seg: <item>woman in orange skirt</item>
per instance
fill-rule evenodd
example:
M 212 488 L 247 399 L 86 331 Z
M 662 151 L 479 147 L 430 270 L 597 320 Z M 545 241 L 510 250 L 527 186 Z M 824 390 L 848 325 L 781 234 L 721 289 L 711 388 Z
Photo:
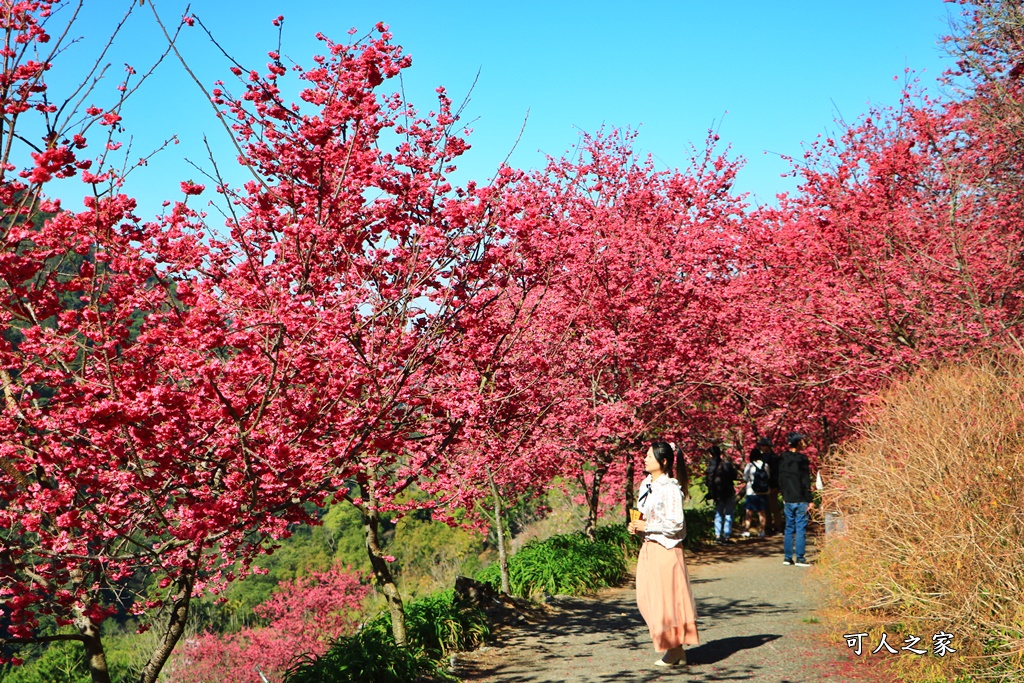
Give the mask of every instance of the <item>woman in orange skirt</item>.
M 638 609 L 648 626 L 656 650 L 665 654 L 654 663 L 659 666 L 686 665 L 684 646 L 699 644 L 696 626 L 696 609 L 681 545 L 685 535 L 685 523 L 683 513 L 683 492 L 678 481 L 672 477 L 675 455 L 672 445 L 665 442 L 654 442 L 648 451 L 645 460 L 645 470 L 649 473 L 641 484 L 638 505 L 644 519 L 629 523 L 629 532 L 642 534 L 645 538 L 639 554 L 636 575 Z M 685 465 L 680 462 L 680 470 L 685 473 Z

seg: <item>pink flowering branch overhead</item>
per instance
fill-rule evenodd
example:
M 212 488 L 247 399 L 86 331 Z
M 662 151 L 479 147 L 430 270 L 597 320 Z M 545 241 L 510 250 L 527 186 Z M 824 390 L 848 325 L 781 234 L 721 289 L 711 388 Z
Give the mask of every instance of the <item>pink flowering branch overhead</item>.
M 154 681 L 183 632 L 192 597 L 243 575 L 254 558 L 299 522 L 313 522 L 308 508 L 344 496 L 364 502 L 370 516 L 389 507 L 452 440 L 456 426 L 423 389 L 457 312 L 489 275 L 492 232 L 487 188 L 452 189 L 443 178 L 467 145 L 455 132 L 455 116 L 442 90 L 436 113 L 421 117 L 396 95 L 374 91 L 410 63 L 382 26 L 373 37 L 344 46 L 323 39 L 326 53 L 298 75 L 305 84 L 298 104 L 283 105 L 276 81 L 287 73 L 273 53 L 265 75 L 246 73 L 237 99 L 222 84 L 214 94 L 239 140 L 243 164 L 259 175 L 238 193 L 220 180 L 181 183 L 182 197 L 154 222 L 138 218 L 133 199 L 115 192 L 122 174 L 104 161 L 116 143 L 107 143 L 100 159 L 79 158 L 88 143 L 81 133 L 66 145 L 59 136 L 13 179 L 3 179 L 3 338 L 0 347 L 5 410 L 0 416 L 3 510 L 0 593 L 9 643 L 40 642 L 39 616 L 52 614 L 86 644 L 94 681 L 108 680 L 99 625 L 118 609 L 161 623 L 161 640 L 138 680 Z M 28 112 L 44 91 L 37 78 L 43 67 L 12 67 L 7 108 Z M 78 214 L 45 197 L 41 189 L 53 179 L 78 175 L 95 191 Z M 43 3 L 25 3 L 10 35 L 43 42 L 35 15 L 49 10 Z M 229 216 L 226 228 L 211 228 L 190 202 L 220 193 Z M 370 547 L 377 579 L 392 587 L 385 557 Z M 97 106 L 87 113 L 104 130 L 122 124 Z
M 721 367 L 732 375 L 726 380 L 745 400 L 751 413 L 770 425 L 802 420 L 826 446 L 847 437 L 865 400 L 886 383 L 920 367 L 957 359 L 984 349 L 1020 347 L 1022 272 L 1018 247 L 1022 236 L 1019 158 L 1001 130 L 988 127 L 980 100 L 942 103 L 908 92 L 898 110 L 875 111 L 834 139 L 819 139 L 795 168 L 802 179 L 801 192 L 751 217 L 742 252 L 740 274 L 731 281 L 731 300 L 744 303 L 751 336 L 739 340 Z

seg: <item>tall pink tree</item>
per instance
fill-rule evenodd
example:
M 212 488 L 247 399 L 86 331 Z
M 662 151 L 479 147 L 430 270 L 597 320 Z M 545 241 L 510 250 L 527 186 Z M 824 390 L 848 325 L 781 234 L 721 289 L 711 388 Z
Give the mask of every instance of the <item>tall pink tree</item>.
M 755 413 L 775 424 L 802 418 L 826 447 L 847 435 L 864 399 L 885 383 L 921 366 L 958 358 L 984 348 L 1020 347 L 1021 289 L 1019 184 L 1009 183 L 1020 164 L 1006 141 L 983 125 L 975 101 L 941 102 L 908 92 L 898 110 L 875 111 L 846 130 L 840 139 L 819 139 L 795 169 L 803 181 L 799 192 L 772 208 L 750 217 L 740 273 L 733 281 L 733 300 L 750 303 L 745 313 L 755 333 L 736 344 L 729 380 Z
M 366 546 L 375 578 L 388 603 L 396 643 L 405 644 L 403 603 L 379 537 L 382 515 L 406 511 L 420 503 L 409 502 L 405 492 L 440 468 L 441 457 L 457 437 L 462 421 L 432 393 L 432 378 L 445 367 L 436 360 L 454 343 L 462 311 L 479 291 L 493 286 L 495 244 L 502 234 L 493 219 L 495 194 L 506 176 L 501 173 L 490 186 L 453 188 L 446 178 L 468 145 L 450 100 L 440 88 L 436 110 L 422 116 L 396 92 L 388 92 L 382 85 L 412 63 L 381 23 L 368 37 L 342 45 L 319 35 L 326 51 L 309 70 L 294 67 L 305 87 L 299 94 L 302 105 L 283 103 L 279 82 L 287 73 L 274 50 L 265 74 L 234 67 L 239 93 L 220 83 L 211 93 L 237 136 L 245 160 L 257 177 L 238 194 L 229 191 L 231 243 L 215 259 L 207 280 L 246 327 L 304 352 L 303 361 L 274 367 L 285 386 L 300 385 L 317 394 L 298 430 L 318 430 L 315 467 L 323 486 L 359 508 L 364 523 Z M 312 466 L 291 460 L 309 473 Z
M 640 161 L 632 152 L 633 133 L 584 136 L 578 158 L 551 160 L 546 170 L 530 177 L 531 191 L 552 223 L 548 248 L 559 255 L 559 268 L 552 285 L 551 301 L 558 313 L 553 319 L 567 323 L 569 343 L 551 373 L 572 384 L 569 399 L 559 404 L 553 423 L 558 426 L 558 439 L 576 466 L 578 479 L 585 489 L 589 513 L 586 531 L 591 534 L 597 520 L 606 475 L 618 479 L 616 498 L 630 502 L 640 444 L 661 435 L 683 435 L 703 389 L 708 368 L 700 348 L 717 333 L 708 323 L 710 295 L 728 277 L 742 204 L 730 191 L 737 164 L 713 153 L 713 139 L 685 172 L 656 172 L 652 160 Z
M 374 90 L 410 63 L 383 28 L 346 46 L 323 39 L 328 54 L 300 73 L 303 105 L 282 105 L 277 80 L 286 73 L 274 51 L 265 73 L 243 75 L 237 99 L 222 86 L 212 93 L 239 138 L 241 162 L 255 178 L 238 192 L 210 173 L 230 216 L 224 229 L 212 228 L 193 206 L 205 185 L 182 182 L 183 197 L 153 222 L 136 217 L 134 200 L 118 192 L 124 173 L 113 168 L 120 107 L 90 107 L 76 120 L 49 102 L 44 75 L 52 64 L 33 61 L 28 47 L 49 42 L 40 20 L 50 12 L 49 3 L 23 2 L 6 8 L 7 52 L 3 93 L 6 145 L 0 187 L 3 221 L 0 365 L 5 403 L 0 417 L 3 508 L 0 599 L 7 645 L 73 640 L 84 643 L 94 681 L 108 682 L 100 624 L 120 609 L 159 627 L 160 639 L 138 680 L 154 682 L 183 633 L 193 597 L 245 574 L 252 560 L 297 523 L 312 522 L 308 506 L 347 496 L 363 509 L 373 570 L 392 607 L 397 641 L 403 641 L 401 601 L 376 538 L 378 514 L 451 442 L 456 427 L 424 391 L 431 366 L 457 310 L 488 271 L 487 189 L 452 190 L 443 180 L 453 159 L 466 148 L 443 92 L 436 114 L 419 118 L 399 97 Z M 73 212 L 44 192 L 53 180 L 76 176 L 90 190 L 82 211 Z M 48 132 L 38 150 L 19 148 L 17 131 L 29 115 L 42 118 Z M 75 631 L 55 634 L 39 630 L 44 614 Z M 87 134 L 100 134 L 102 152 L 86 158 Z M 381 142 L 389 134 L 397 147 L 389 154 Z
M 444 469 L 423 486 L 439 497 L 435 517 L 454 523 L 453 509 L 461 509 L 469 523 L 493 522 L 496 534 L 503 591 L 509 591 L 505 509 L 524 495 L 540 495 L 558 474 L 564 473 L 564 459 L 546 435 L 552 430 L 549 417 L 562 397 L 560 391 L 565 385 L 551 377 L 550 369 L 567 343 L 567 321 L 553 319 L 560 313 L 550 305 L 551 283 L 559 266 L 558 258 L 538 254 L 536 236 L 552 229 L 547 217 L 534 212 L 533 196 L 518 181 L 506 185 L 498 202 L 497 218 L 506 236 L 494 270 L 500 276 L 493 287 L 478 292 L 459 324 L 459 344 L 450 346 L 442 361 L 448 366 L 440 378 L 445 384 L 437 387 L 438 395 L 446 397 L 449 411 L 457 415 L 462 426 L 460 437 L 446 456 Z

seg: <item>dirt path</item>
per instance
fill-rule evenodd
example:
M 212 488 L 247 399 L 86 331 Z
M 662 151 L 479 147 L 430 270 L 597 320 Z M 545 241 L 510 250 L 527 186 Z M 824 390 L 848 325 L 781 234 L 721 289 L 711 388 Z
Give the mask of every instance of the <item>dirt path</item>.
M 652 666 L 657 656 L 636 606 L 634 586 L 610 589 L 588 598 L 557 598 L 548 617 L 503 632 L 487 647 L 461 656 L 456 673 L 468 683 L 636 683 L 652 681 L 753 681 L 773 683 L 861 682 L 880 683 L 885 680 L 871 670 L 864 654 L 859 660 L 842 644 L 827 644 L 821 636 L 822 628 L 815 622 L 816 570 L 782 565 L 782 537 L 747 541 L 687 558 L 696 600 L 701 645 L 687 648 L 689 667 L 666 670 Z

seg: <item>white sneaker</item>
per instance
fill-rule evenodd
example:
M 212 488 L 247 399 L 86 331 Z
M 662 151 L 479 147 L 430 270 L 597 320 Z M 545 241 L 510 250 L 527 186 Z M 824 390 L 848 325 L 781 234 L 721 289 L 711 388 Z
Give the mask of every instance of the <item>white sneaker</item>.
M 742 537 L 745 538 L 749 538 L 751 537 L 751 533 L 748 531 L 746 531 L 742 533 Z
M 684 666 L 687 664 L 685 650 L 681 648 L 674 648 L 666 652 L 664 656 L 660 659 L 655 661 L 654 665 L 662 667 Z

